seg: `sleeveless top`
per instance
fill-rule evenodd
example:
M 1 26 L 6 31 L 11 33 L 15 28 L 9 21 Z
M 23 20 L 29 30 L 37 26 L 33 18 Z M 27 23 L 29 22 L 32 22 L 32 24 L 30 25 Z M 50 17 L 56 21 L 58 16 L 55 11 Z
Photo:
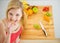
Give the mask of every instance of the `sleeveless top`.
M 17 37 L 21 35 L 22 31 L 22 25 L 19 30 L 15 33 L 13 33 L 11 34 L 10 43 L 14 43 L 12 42 L 16 41 Z M 2 21 L 6 27 L 6 25 L 4 21 L 3 19 Z M 7 32 L 6 33 L 7 35 Z
M 12 43 L 16 40 L 18 36 L 20 36 L 22 31 L 22 27 L 20 27 L 19 31 L 15 33 L 13 33 L 11 34 L 10 43 Z

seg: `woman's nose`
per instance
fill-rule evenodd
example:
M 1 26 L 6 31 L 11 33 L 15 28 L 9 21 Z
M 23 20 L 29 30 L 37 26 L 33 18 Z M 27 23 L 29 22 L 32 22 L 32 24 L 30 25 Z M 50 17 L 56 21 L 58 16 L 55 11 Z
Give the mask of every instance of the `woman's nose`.
M 16 20 L 16 17 L 13 16 L 11 19 L 12 21 Z

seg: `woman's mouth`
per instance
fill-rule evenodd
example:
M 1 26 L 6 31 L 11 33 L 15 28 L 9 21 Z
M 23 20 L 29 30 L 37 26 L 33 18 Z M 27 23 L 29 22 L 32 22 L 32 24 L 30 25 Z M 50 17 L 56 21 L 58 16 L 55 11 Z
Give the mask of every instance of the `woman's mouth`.
M 17 20 L 14 21 L 17 22 Z
M 17 22 L 17 20 L 14 20 L 10 19 L 11 22 Z

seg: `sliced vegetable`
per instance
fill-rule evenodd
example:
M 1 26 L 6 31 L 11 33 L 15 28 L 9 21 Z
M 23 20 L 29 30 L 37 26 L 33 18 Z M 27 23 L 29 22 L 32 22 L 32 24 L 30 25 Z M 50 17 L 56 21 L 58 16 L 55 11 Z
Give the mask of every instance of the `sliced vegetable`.
M 23 7 L 27 9 L 29 6 L 28 4 L 24 4 Z
M 49 7 L 44 7 L 43 10 L 44 11 L 46 12 L 49 11 Z
M 52 15 L 48 12 L 47 11 L 46 16 L 50 17 Z
M 29 4 L 25 1 L 22 2 L 24 6 L 24 4 Z
M 33 25 L 35 29 L 40 29 L 42 27 L 38 24 L 35 24 Z
M 38 8 L 37 7 L 33 7 L 32 9 L 34 13 L 37 13 L 38 12 Z
M 45 15 L 43 16 L 45 17 L 43 17 L 45 21 L 49 22 L 50 21 L 50 17 L 49 17 Z
M 27 12 L 27 13 L 29 16 L 33 14 L 33 13 L 32 9 L 28 9 Z

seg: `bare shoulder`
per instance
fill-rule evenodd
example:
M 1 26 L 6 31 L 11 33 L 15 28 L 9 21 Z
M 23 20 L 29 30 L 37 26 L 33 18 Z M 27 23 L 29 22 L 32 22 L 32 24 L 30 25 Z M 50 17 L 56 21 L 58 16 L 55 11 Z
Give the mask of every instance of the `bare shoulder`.
M 0 24 L 5 24 L 6 23 L 6 19 L 1 19 L 0 22 Z
M 5 34 L 5 30 L 3 21 L 0 19 L 0 40 L 1 38 L 0 42 L 3 42 L 3 38 L 4 40 L 6 35 Z
M 0 29 L 2 28 L 6 28 L 5 27 L 3 20 L 4 19 L 0 20 Z
M 0 32 L 3 30 L 4 26 L 2 20 L 0 20 Z
M 4 24 L 3 23 L 1 19 L 0 22 L 0 26 Z

